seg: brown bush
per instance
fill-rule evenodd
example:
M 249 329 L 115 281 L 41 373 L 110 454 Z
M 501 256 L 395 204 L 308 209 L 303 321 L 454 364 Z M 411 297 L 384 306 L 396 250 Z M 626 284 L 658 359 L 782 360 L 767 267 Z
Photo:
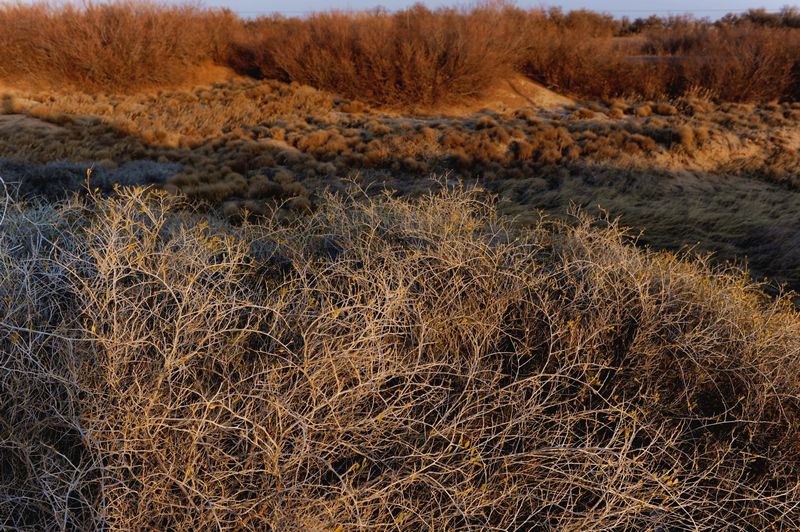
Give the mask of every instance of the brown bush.
M 563 21 L 563 16 L 552 12 L 530 12 L 525 25 L 527 38 L 521 65 L 522 70 L 532 77 L 566 92 L 589 98 L 630 95 L 648 98 L 679 95 L 701 88 L 721 100 L 736 101 L 767 101 L 777 98 L 797 98 L 800 75 L 800 30 L 786 27 L 768 27 L 744 21 L 712 23 L 683 17 L 655 20 L 640 26 L 640 34 L 635 38 L 618 36 L 621 29 L 597 19 L 585 18 L 580 25 Z
M 777 98 L 797 98 L 800 81 L 800 29 L 731 19 L 714 24 L 683 17 L 655 20 L 636 26 L 639 34 L 632 38 L 620 22 L 585 10 L 564 15 L 560 10 L 524 10 L 501 5 L 493 8 L 481 7 L 470 10 L 441 9 L 432 11 L 419 5 L 392 15 L 382 11 L 320 14 L 303 19 L 264 18 L 247 24 L 233 48 L 229 63 L 243 73 L 304 83 L 376 103 L 428 104 L 480 95 L 493 79 L 515 69 L 555 89 L 586 98 L 607 98 L 626 95 L 653 99 L 703 90 L 719 99 L 734 101 L 766 101 Z
M 694 149 L 697 141 L 694 129 L 692 127 L 684 125 L 677 128 L 675 134 L 679 142 L 685 149 L 690 151 Z
M 783 98 L 797 98 L 800 94 L 796 91 L 800 77 L 800 30 L 788 29 L 774 29 L 746 25 L 733 27 L 722 26 L 706 34 L 706 38 L 694 48 L 682 64 L 680 72 L 682 89 L 696 86 L 706 88 L 718 99 L 724 101 L 758 101 L 762 102 Z
M 645 64 L 628 60 L 629 51 L 614 38 L 616 27 L 608 18 L 587 12 L 580 16 L 565 16 L 558 10 L 531 10 L 524 15 L 525 22 L 519 30 L 526 36 L 518 64 L 523 73 L 559 91 L 587 98 L 606 98 L 623 95 L 638 95 L 650 98 L 659 96 L 664 92 L 663 81 L 665 66 L 658 63 Z
M 515 62 L 518 36 L 513 32 L 503 9 L 481 7 L 466 11 L 451 9 L 430 10 L 420 5 L 391 14 L 380 10 L 358 13 L 331 12 L 312 15 L 305 19 L 262 18 L 247 25 L 247 32 L 236 44 L 230 61 L 237 69 L 248 74 L 299 82 L 339 93 L 349 98 L 389 104 L 431 104 L 478 96 L 497 78 L 509 73 Z
M 54 7 L 44 4 L 3 6 L 0 10 L 0 75 L 10 82 L 23 80 L 49 85 L 69 85 L 89 91 L 126 91 L 179 83 L 187 79 L 200 63 L 216 60 L 246 75 L 297 82 L 332 91 L 352 100 L 338 103 L 342 112 L 359 113 L 367 109 L 362 102 L 413 106 L 452 102 L 482 95 L 496 79 L 516 70 L 560 91 L 586 98 L 629 96 L 652 99 L 701 91 L 720 100 L 765 101 L 781 98 L 795 99 L 800 92 L 800 29 L 794 26 L 795 13 L 788 11 L 776 20 L 753 13 L 748 17 L 729 17 L 715 23 L 683 17 L 628 23 L 587 11 L 523 10 L 500 4 L 463 9 L 444 8 L 432 10 L 420 5 L 394 13 L 378 10 L 351 13 L 329 12 L 302 18 L 267 17 L 244 22 L 230 12 L 122 0 L 117 3 Z
M 118 92 L 180 83 L 186 79 L 197 65 L 205 61 L 220 60 L 228 55 L 229 33 L 239 21 L 231 12 L 204 10 L 188 6 L 170 6 L 153 3 L 122 0 L 114 3 L 53 6 L 46 4 L 4 4 L 0 10 L 0 76 L 11 82 L 23 81 L 49 86 L 66 84 L 87 91 Z

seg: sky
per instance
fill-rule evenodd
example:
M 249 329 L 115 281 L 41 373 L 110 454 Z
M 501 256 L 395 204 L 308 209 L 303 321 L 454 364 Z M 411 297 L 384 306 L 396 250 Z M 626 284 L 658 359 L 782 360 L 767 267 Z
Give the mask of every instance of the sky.
M 615 16 L 644 17 L 651 15 L 693 14 L 697 17 L 717 18 L 729 12 L 740 12 L 752 8 L 762 7 L 775 12 L 788 3 L 786 0 L 711 0 L 681 1 L 658 0 L 644 2 L 640 0 L 619 0 L 597 1 L 565 0 L 559 2 L 519 0 L 515 4 L 521 7 L 559 6 L 566 11 L 574 9 L 587 9 L 609 13 Z M 392 10 L 412 5 L 417 0 L 279 0 L 205 0 L 203 4 L 209 6 L 227 7 L 245 16 L 254 16 L 279 12 L 289 16 L 300 16 L 309 12 L 336 9 L 356 10 L 373 8 L 379 6 Z M 432 7 L 439 6 L 465 5 L 470 3 L 442 0 L 429 0 L 422 2 Z

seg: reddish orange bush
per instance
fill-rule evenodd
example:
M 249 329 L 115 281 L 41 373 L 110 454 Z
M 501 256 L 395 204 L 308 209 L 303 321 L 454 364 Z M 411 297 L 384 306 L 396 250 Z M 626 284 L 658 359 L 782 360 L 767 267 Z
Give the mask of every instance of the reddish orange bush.
M 695 88 L 702 88 L 719 99 L 727 101 L 768 101 L 781 98 L 796 99 L 800 67 L 800 31 L 787 27 L 758 24 L 746 18 L 728 18 L 716 23 L 697 21 L 687 17 L 653 18 L 627 25 L 623 20 L 616 26 L 596 16 L 566 18 L 557 11 L 530 13 L 525 29 L 527 37 L 521 67 L 530 76 L 563 91 L 587 98 L 603 98 L 628 95 L 650 98 L 680 96 Z
M 360 13 L 331 12 L 314 15 L 304 20 L 273 18 L 260 19 L 249 25 L 247 35 L 237 43 L 231 62 L 240 71 L 261 76 L 299 82 L 339 93 L 348 97 L 383 103 L 418 103 L 429 104 L 478 95 L 496 78 L 510 72 L 515 64 L 521 40 L 513 25 L 512 9 L 481 7 L 466 11 L 451 9 L 430 10 L 420 5 L 392 14 L 379 10 Z
M 796 91 L 800 62 L 800 31 L 793 29 L 760 27 L 750 24 L 735 26 L 720 26 L 704 32 L 694 47 L 687 50 L 680 74 L 682 84 L 679 89 L 684 90 L 694 86 L 706 88 L 722 101 L 766 101 L 783 98 L 796 99 L 800 94 Z
M 16 81 L 21 80 L 50 85 L 67 84 L 91 91 L 128 91 L 150 86 L 158 86 L 183 81 L 197 64 L 226 56 L 231 30 L 240 22 L 231 12 L 205 10 L 188 6 L 169 6 L 153 3 L 124 1 L 110 4 L 89 4 L 79 7 L 72 5 L 54 7 L 44 4 L 3 6 L 0 11 L 0 77 Z
M 630 96 L 650 98 L 679 96 L 698 87 L 721 100 L 756 101 L 797 98 L 800 91 L 800 33 L 791 9 L 774 18 L 759 12 L 727 17 L 715 23 L 680 17 L 626 21 L 587 11 L 523 10 L 499 3 L 466 9 L 444 8 L 434 10 L 418 5 L 402 11 L 328 12 L 301 18 L 266 17 L 245 22 L 229 11 L 126 1 L 116 3 L 53 7 L 41 4 L 0 7 L 0 75 L 7 81 L 30 81 L 51 85 L 73 85 L 88 91 L 120 92 L 184 82 L 199 63 L 215 60 L 249 76 L 300 82 L 356 100 L 395 105 L 428 105 L 481 96 L 494 80 L 516 70 L 558 90 L 583 98 Z

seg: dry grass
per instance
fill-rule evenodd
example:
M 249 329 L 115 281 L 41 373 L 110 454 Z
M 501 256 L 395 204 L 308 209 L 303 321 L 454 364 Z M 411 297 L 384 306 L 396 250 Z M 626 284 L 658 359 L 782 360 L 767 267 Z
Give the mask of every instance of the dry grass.
M 123 190 L 118 197 L 73 201 L 58 207 L 26 208 L 12 203 L 3 217 L 1 245 L 0 386 L 5 397 L 0 418 L 0 512 L 5 527 L 56 528 L 383 528 L 540 527 L 582 530 L 657 526 L 706 530 L 799 526 L 800 317 L 785 300 L 768 300 L 737 272 L 721 272 L 670 255 L 636 252 L 615 225 L 541 223 L 517 235 L 472 193 L 447 192 L 417 201 L 326 198 L 326 207 L 299 224 L 231 227 L 215 220 L 203 224 L 165 195 Z
M 114 96 L 67 93 L 18 93 L 6 95 L 6 110 L 16 114 L 0 118 L 0 134 L 6 119 L 8 135 L 0 135 L 0 154 L 40 162 L 62 159 L 117 163 L 144 158 L 181 162 L 185 171 L 171 183 L 190 196 L 204 197 L 203 187 L 223 181 L 231 184 L 223 200 L 255 199 L 255 190 L 244 194 L 235 173 L 248 179 L 287 171 L 314 189 L 327 177 L 344 177 L 356 170 L 388 170 L 418 175 L 454 170 L 465 176 L 494 179 L 530 177 L 560 166 L 603 162 L 629 168 L 661 168 L 746 174 L 797 189 L 800 159 L 795 148 L 795 132 L 800 113 L 791 103 L 760 106 L 717 104 L 695 96 L 665 102 L 612 100 L 551 109 L 533 108 L 490 110 L 464 116 L 404 115 L 361 108 L 353 112 L 354 101 L 337 99 L 329 93 L 273 81 L 242 80 L 187 90 L 164 91 L 160 96 L 144 94 Z M 208 194 L 208 199 L 218 202 L 217 195 Z M 18 114 L 35 118 L 26 122 Z
M 367 108 L 308 87 L 274 81 L 241 80 L 186 90 L 165 91 L 160 94 L 94 95 L 71 92 L 14 92 L 4 96 L 6 115 L 0 115 L 0 157 L 0 173 L 20 195 L 59 199 L 85 186 L 85 169 L 94 164 L 93 185 L 111 193 L 114 184 L 154 184 L 224 209 L 231 218 L 269 216 L 284 201 L 279 215 L 289 219 L 320 204 L 323 190 L 338 190 L 350 178 L 379 191 L 384 186 L 412 196 L 431 189 L 431 174 L 445 174 L 479 182 L 500 197 L 501 211 L 535 221 L 539 209 L 560 217 L 573 201 L 588 209 L 607 208 L 627 224 L 644 229 L 648 243 L 676 251 L 686 244 L 717 253 L 717 261 L 747 261 L 758 278 L 764 276 L 800 289 L 800 236 L 796 222 L 800 213 L 797 104 L 751 105 L 714 103 L 701 94 L 666 102 L 613 100 L 545 109 L 504 107 L 460 116 L 400 114 Z

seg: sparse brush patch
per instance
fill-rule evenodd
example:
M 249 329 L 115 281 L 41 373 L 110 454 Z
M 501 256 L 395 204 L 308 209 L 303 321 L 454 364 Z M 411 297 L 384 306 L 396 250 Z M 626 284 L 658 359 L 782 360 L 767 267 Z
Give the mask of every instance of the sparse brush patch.
M 578 218 L 572 223 L 540 222 L 520 233 L 498 218 L 477 192 L 444 192 L 417 200 L 326 197 L 322 209 L 285 227 L 270 220 L 234 227 L 214 218 L 201 220 L 170 196 L 124 189 L 113 199 L 93 196 L 52 207 L 7 206 L 0 234 L 0 389 L 8 401 L 0 402 L 0 513 L 7 528 L 140 529 L 298 529 L 425 528 L 669 529 L 794 528 L 800 526 L 800 335 L 800 316 L 785 299 L 769 299 L 736 271 L 714 271 L 695 261 L 635 250 L 617 225 Z

